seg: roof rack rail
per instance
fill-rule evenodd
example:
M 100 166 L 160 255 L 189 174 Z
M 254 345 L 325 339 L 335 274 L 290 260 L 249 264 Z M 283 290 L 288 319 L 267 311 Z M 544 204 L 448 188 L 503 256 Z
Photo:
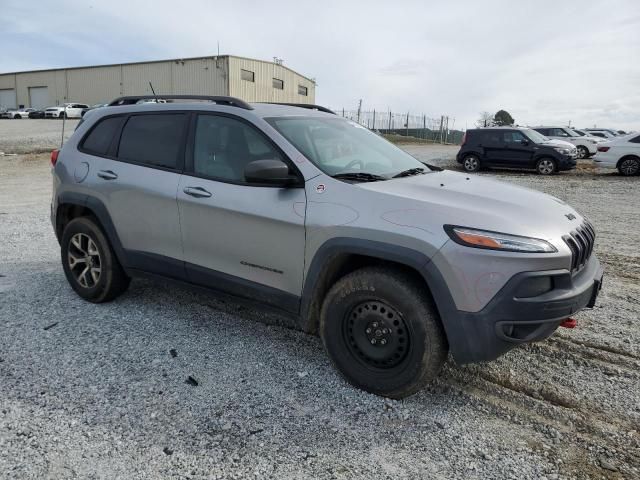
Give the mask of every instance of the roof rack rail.
M 311 104 L 291 103 L 269 102 L 260 102 L 263 103 L 278 105 L 281 105 L 297 107 L 315 110 L 322 112 L 333 114 L 335 115 L 336 113 L 328 108 L 319 105 Z
M 243 100 L 229 96 L 217 96 L 195 95 L 140 95 L 136 96 L 125 96 L 117 98 L 108 104 L 111 106 L 131 105 L 136 104 L 142 100 L 198 100 L 209 101 L 217 104 L 237 107 L 248 110 L 253 110 L 253 107 Z

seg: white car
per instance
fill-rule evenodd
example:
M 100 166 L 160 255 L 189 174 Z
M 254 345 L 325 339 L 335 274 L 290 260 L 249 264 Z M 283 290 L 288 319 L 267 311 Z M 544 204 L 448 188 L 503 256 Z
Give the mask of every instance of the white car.
M 607 139 L 615 138 L 619 136 L 616 132 L 610 129 L 601 129 L 593 128 L 591 129 L 582 129 L 586 134 Z
M 636 175 L 640 174 L 640 134 L 634 133 L 629 135 L 618 137 L 607 142 L 601 143 L 598 147 L 598 151 L 594 158 L 594 162 L 598 167 L 607 168 L 617 168 L 621 175 L 628 176 Z
M 578 158 L 585 159 L 597 153 L 597 145 L 605 140 L 603 139 L 580 134 L 567 127 L 558 127 L 542 126 L 540 127 L 533 127 L 533 129 L 545 136 L 552 139 L 562 140 L 570 143 L 576 147 Z
M 72 103 L 65 103 L 65 104 L 53 107 L 49 107 L 45 109 L 45 118 L 64 118 L 66 114 L 66 118 L 81 118 L 83 109 L 87 109 L 90 107 L 86 104 Z
M 19 108 L 17 109 L 9 109 L 1 114 L 0 113 L 0 118 L 18 119 L 27 118 L 29 117 L 29 113 L 37 110 L 33 108 Z

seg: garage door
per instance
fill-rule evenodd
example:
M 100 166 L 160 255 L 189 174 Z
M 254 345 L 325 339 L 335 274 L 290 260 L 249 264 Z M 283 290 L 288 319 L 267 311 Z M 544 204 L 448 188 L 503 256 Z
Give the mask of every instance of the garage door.
M 49 102 L 48 87 L 29 87 L 29 95 L 30 107 L 35 108 L 44 108 L 49 106 Z
M 17 108 L 16 101 L 15 89 L 0 89 L 0 107 L 7 108 Z

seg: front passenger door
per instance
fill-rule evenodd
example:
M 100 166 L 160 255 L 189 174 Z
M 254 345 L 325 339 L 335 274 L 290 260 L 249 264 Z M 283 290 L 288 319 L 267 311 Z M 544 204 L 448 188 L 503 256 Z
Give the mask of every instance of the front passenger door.
M 249 122 L 234 116 L 203 113 L 192 118 L 186 170 L 178 189 L 178 202 L 187 276 L 191 282 L 216 288 L 233 294 L 264 301 L 295 312 L 301 292 L 304 266 L 306 196 L 302 181 L 299 187 L 257 186 L 245 182 L 244 169 L 253 160 L 278 159 L 288 163 L 293 173 L 296 168 L 265 135 Z

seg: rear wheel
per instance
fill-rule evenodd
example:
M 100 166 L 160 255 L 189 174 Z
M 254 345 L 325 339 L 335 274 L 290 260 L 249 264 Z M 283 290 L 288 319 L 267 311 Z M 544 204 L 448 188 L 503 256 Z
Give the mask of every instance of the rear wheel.
M 18 114 L 17 114 L 12 118 L 17 119 L 21 119 L 22 117 Z
M 357 387 L 372 393 L 393 398 L 403 398 L 416 392 L 437 376 L 447 355 L 447 343 L 438 315 L 424 291 L 424 287 L 400 270 L 372 267 L 358 270 L 340 279 L 330 290 L 323 303 L 320 324 L 320 334 L 331 361 L 344 378 Z
M 93 303 L 107 302 L 117 297 L 128 288 L 130 281 L 116 257 L 106 237 L 100 228 L 91 218 L 81 217 L 72 220 L 67 224 L 62 235 L 61 248 L 61 255 L 64 272 L 70 285 L 79 296 Z
M 463 160 L 463 166 L 466 172 L 476 172 L 480 170 L 481 165 L 479 157 L 476 155 L 466 155 Z
M 557 170 L 555 161 L 550 158 L 546 157 L 539 160 L 536 165 L 536 169 L 539 174 L 546 175 L 550 175 L 556 172 Z
M 577 149 L 577 155 L 579 159 L 584 159 L 588 158 L 589 154 L 589 152 L 587 148 L 583 146 L 578 146 Z
M 618 169 L 620 174 L 624 176 L 632 176 L 640 174 L 640 158 L 634 157 L 628 157 L 621 160 L 618 165 Z

